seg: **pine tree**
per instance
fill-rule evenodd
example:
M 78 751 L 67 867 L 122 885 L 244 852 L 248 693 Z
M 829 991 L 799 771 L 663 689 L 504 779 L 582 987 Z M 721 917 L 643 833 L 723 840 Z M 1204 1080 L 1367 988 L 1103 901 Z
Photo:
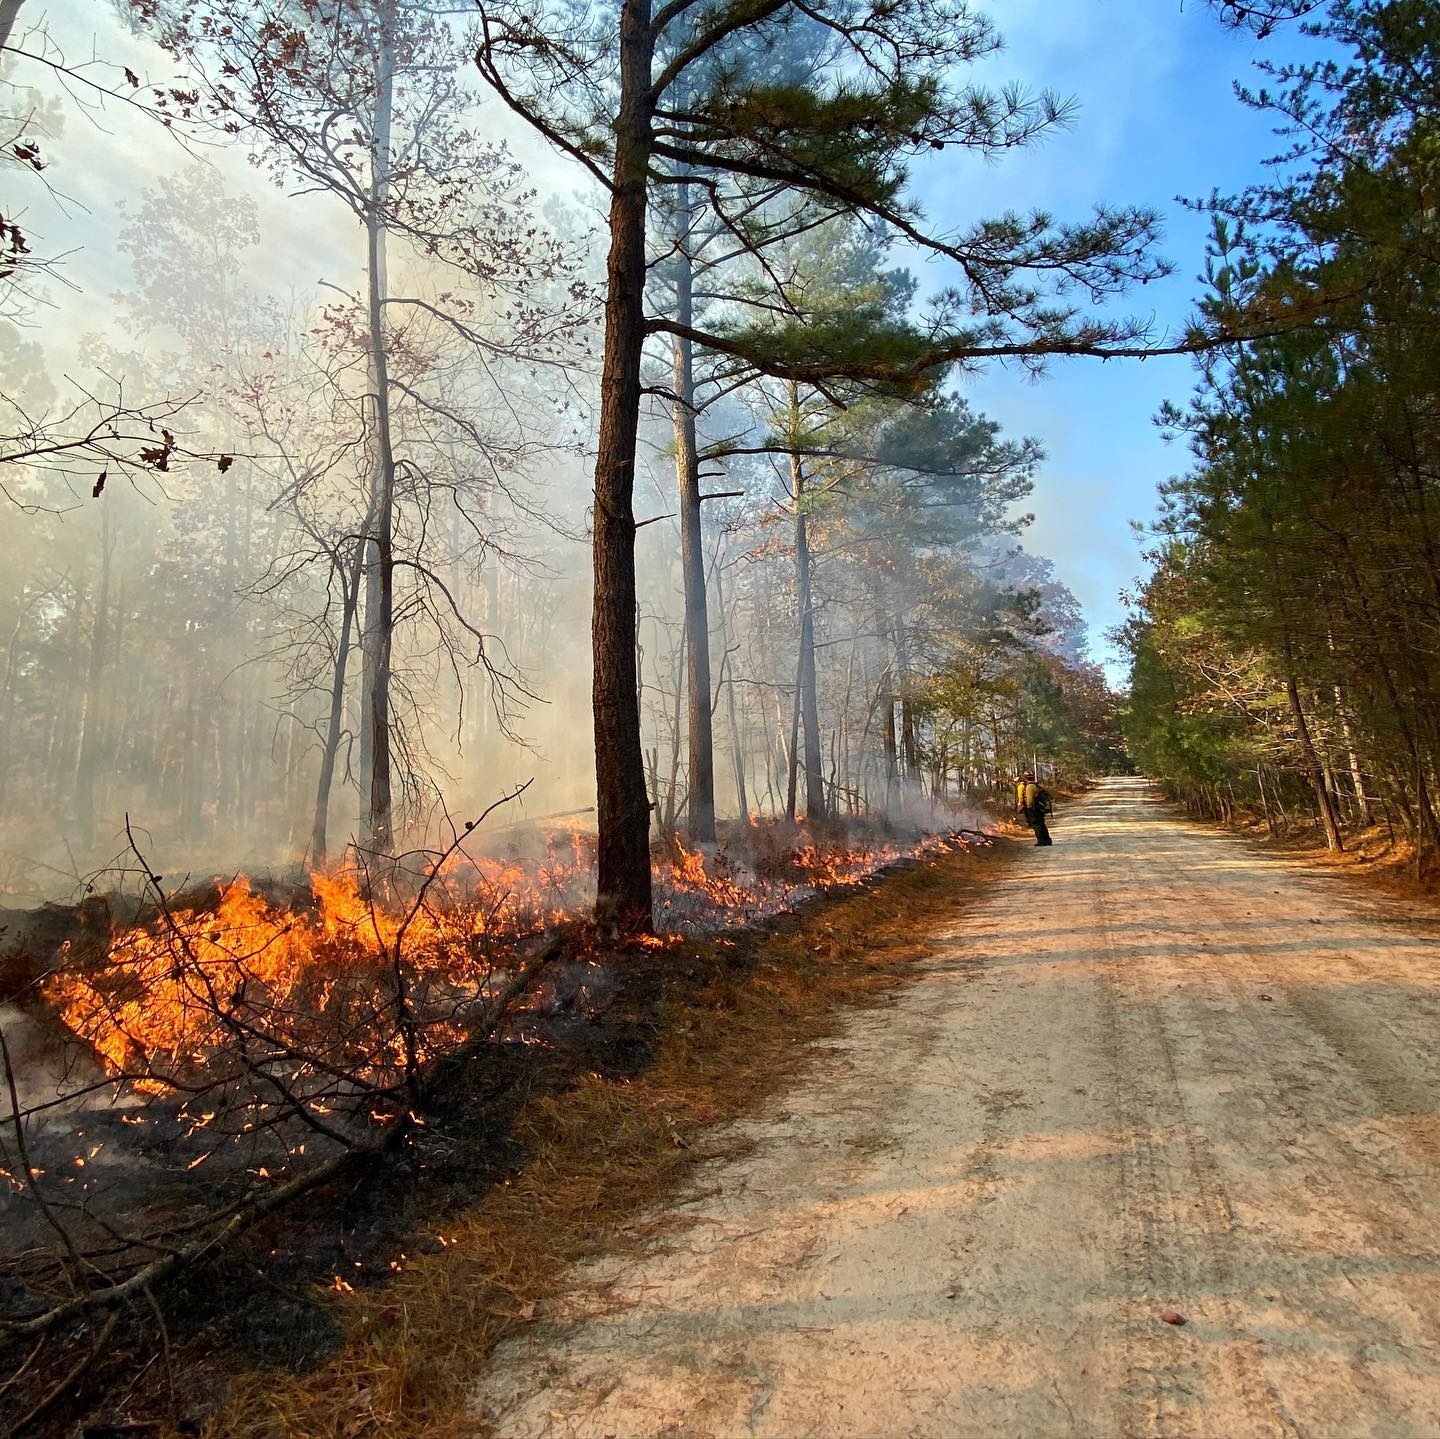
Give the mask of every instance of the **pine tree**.
M 497 93 L 551 142 L 583 164 L 608 193 L 610 243 L 594 504 L 593 690 L 599 831 L 597 911 L 625 929 L 651 924 L 648 806 L 636 690 L 633 482 L 645 343 L 654 336 L 685 340 L 780 380 L 819 385 L 847 377 L 924 388 L 939 366 L 1004 358 L 1039 364 L 1049 355 L 1145 353 L 1144 325 L 1088 318 L 1055 290 L 1103 296 L 1160 272 L 1149 252 L 1156 218 L 1146 211 L 1101 209 L 1084 224 L 1056 224 L 1049 215 L 1004 215 L 953 235 L 932 232 L 906 197 L 907 163 L 916 155 L 950 149 L 990 156 L 1022 147 L 1065 120 L 1066 109 L 1052 97 L 953 85 L 956 71 L 996 50 L 996 32 L 963 0 L 846 0 L 801 8 L 788 0 L 622 1 L 619 10 L 484 0 L 477 64 Z M 800 313 L 788 323 L 705 328 L 646 313 L 647 224 L 656 188 L 683 185 L 706 198 L 740 245 L 762 265 L 771 249 L 830 216 L 857 216 L 957 265 L 961 279 L 907 335 L 872 336 L 856 325 L 816 328 Z M 778 41 L 803 19 L 825 29 L 834 47 L 815 70 L 786 84 L 755 83 L 740 66 L 711 65 L 716 53 L 742 35 L 759 47 Z

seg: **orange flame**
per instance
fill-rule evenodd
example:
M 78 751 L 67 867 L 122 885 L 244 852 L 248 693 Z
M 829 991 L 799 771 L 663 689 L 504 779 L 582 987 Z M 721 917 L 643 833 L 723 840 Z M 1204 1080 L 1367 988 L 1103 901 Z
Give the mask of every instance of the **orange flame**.
M 432 878 L 423 900 L 380 902 L 368 897 L 352 869 L 310 875 L 310 894 L 289 905 L 272 903 L 243 876 L 223 885 L 217 902 L 183 907 L 115 938 L 100 964 L 57 971 L 46 990 L 67 1027 L 90 1042 L 113 1073 L 173 1075 L 199 1070 L 222 1045 L 235 1042 L 241 1025 L 258 1014 L 285 1016 L 287 1042 L 329 1044 L 346 1017 L 379 1015 L 395 1002 L 397 970 L 442 1017 L 429 1032 L 434 1045 L 462 1036 L 464 1002 L 484 997 L 513 964 L 515 943 L 584 912 L 592 893 L 592 838 L 575 831 L 549 842 L 540 859 L 455 856 Z M 781 833 L 752 822 L 744 828 L 747 847 L 775 845 L 769 856 L 748 867 L 722 850 L 710 853 L 676 844 L 655 865 L 657 916 L 663 931 L 723 930 L 790 906 L 813 890 L 853 885 L 900 855 L 955 847 L 937 836 L 905 849 L 889 843 L 873 848 L 814 842 L 787 848 Z M 362 1071 L 400 1062 L 399 1041 L 391 1038 L 388 1052 L 346 1058 Z M 166 1081 L 142 1076 L 139 1088 L 164 1089 Z

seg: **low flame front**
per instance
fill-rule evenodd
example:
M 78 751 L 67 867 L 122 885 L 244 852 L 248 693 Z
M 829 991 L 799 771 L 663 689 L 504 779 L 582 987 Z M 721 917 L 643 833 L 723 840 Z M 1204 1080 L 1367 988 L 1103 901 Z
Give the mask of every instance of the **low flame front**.
M 380 1018 L 403 1002 L 422 1023 L 431 1050 L 463 1035 L 467 1008 L 488 997 L 513 970 L 521 942 L 585 912 L 594 893 L 589 836 L 552 836 L 539 859 L 454 856 L 416 899 L 380 903 L 366 895 L 354 870 L 311 874 L 308 894 L 277 904 L 241 875 L 222 886 L 216 903 L 174 906 L 162 917 L 118 935 L 99 962 L 59 967 L 46 991 L 65 1024 L 94 1048 L 114 1075 L 128 1075 L 142 1089 L 161 1089 L 203 1071 L 221 1049 L 262 1042 L 257 1017 L 265 1016 L 263 1041 L 295 1053 L 341 1055 L 351 1071 L 370 1080 L 397 1063 L 398 1040 L 374 1041 Z M 903 854 L 948 847 L 935 837 L 904 849 L 889 843 L 871 849 L 813 842 L 797 847 L 771 841 L 766 856 L 744 865 L 723 851 L 709 854 L 674 843 L 655 862 L 656 919 L 662 932 L 714 932 L 783 910 L 815 890 L 853 884 Z

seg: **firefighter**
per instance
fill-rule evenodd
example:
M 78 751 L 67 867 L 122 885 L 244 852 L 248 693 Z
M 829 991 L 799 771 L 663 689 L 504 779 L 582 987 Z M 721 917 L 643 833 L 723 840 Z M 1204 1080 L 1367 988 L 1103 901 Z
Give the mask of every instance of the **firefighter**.
M 1035 833 L 1037 846 L 1048 846 L 1053 844 L 1045 819 L 1052 811 L 1052 803 L 1048 791 L 1038 784 L 1033 771 L 1025 770 L 1018 779 L 1016 785 L 1017 802 L 1015 811 Z

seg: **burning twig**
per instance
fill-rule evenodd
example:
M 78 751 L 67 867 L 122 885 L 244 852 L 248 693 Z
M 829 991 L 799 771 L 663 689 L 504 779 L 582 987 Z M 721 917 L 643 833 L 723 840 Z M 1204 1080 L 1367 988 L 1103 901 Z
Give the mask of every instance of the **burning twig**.
M 405 1083 L 413 1098 L 417 1097 L 418 1049 L 403 960 L 404 940 L 424 906 L 432 887 L 437 881 L 445 864 L 457 853 L 464 853 L 464 843 L 496 809 L 519 798 L 533 783 L 533 777 L 487 806 L 476 820 L 466 822 L 447 847 L 430 855 L 423 881 L 408 911 L 396 930 L 390 949 L 397 1021 L 405 1042 Z M 375 920 L 373 896 L 370 902 L 373 924 Z
M 319 1166 L 236 1208 L 217 1233 L 201 1235 L 182 1248 L 170 1251 L 121 1282 L 81 1294 L 24 1321 L 0 1320 L 0 1330 L 22 1336 L 52 1332 L 57 1326 L 91 1309 L 113 1309 L 156 1288 L 179 1271 L 217 1254 L 261 1220 L 339 1176 L 343 1170 L 390 1147 L 414 1122 L 410 1110 L 401 1108 L 365 1141 L 355 1142 Z M 487 1009 L 470 1040 L 436 1066 L 420 1093 L 423 1100 L 431 1099 L 495 1034 L 512 1004 L 539 978 L 540 972 L 564 951 L 557 939 L 522 972 L 516 974 Z

